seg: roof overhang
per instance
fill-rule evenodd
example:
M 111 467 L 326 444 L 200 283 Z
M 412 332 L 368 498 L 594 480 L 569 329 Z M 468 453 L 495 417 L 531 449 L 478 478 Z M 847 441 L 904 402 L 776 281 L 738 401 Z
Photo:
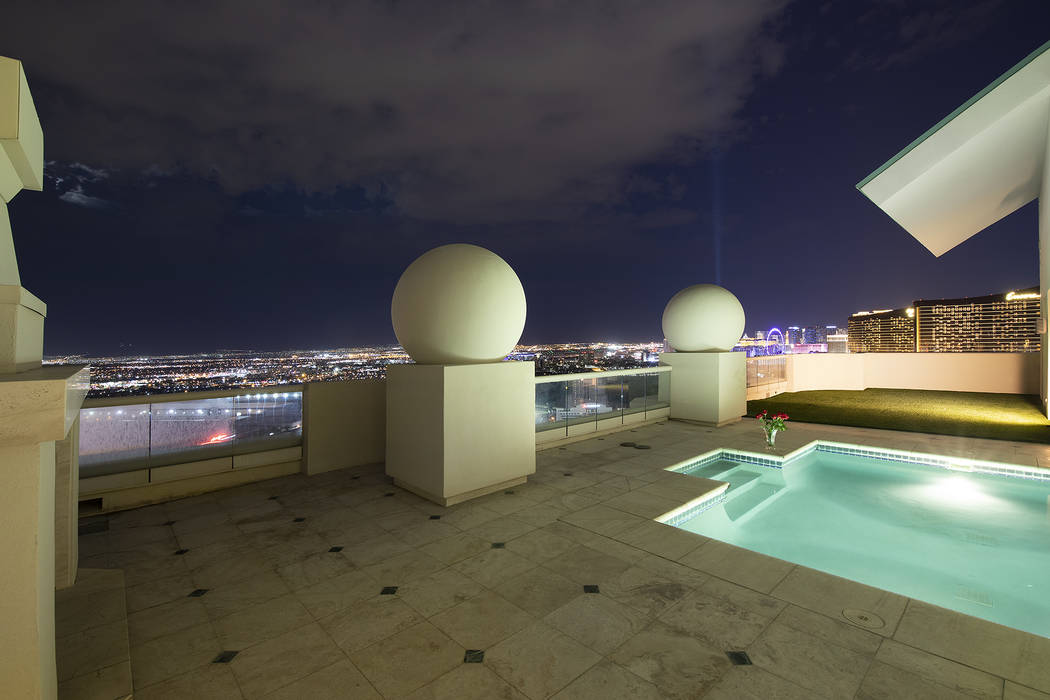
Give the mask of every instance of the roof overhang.
M 977 233 L 1039 197 L 1047 149 L 1048 121 L 1050 117 L 1050 42 L 1046 43 L 933 127 L 857 185 L 858 189 L 938 257 Z

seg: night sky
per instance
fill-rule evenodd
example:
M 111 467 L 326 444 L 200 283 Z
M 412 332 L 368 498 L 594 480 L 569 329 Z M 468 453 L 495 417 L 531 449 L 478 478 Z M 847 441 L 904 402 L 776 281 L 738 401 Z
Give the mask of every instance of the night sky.
M 520 275 L 530 304 L 523 342 L 659 340 L 662 308 L 678 289 L 700 282 L 720 283 L 741 298 L 749 331 L 774 325 L 840 324 L 855 310 L 907 306 L 913 299 L 980 295 L 1038 284 L 1035 203 L 936 259 L 855 189 L 856 183 L 1050 37 L 1050 1 L 848 0 L 828 3 L 774 0 L 550 0 L 530 2 L 391 0 L 369 2 L 18 3 L 0 26 L 0 54 L 23 60 L 45 134 L 46 191 L 21 193 L 9 205 L 23 284 L 48 304 L 45 353 L 138 354 L 241 349 L 333 348 L 395 342 L 389 319 L 391 293 L 403 268 L 430 247 L 457 241 L 483 245 L 505 258 Z

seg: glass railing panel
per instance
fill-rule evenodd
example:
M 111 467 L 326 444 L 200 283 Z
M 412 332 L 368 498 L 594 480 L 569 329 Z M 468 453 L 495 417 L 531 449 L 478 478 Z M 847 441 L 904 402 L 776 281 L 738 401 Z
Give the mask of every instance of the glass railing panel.
M 786 355 L 748 358 L 746 362 L 746 379 L 748 387 L 764 386 L 787 381 L 787 372 L 786 368 L 787 360 Z
M 234 448 L 235 454 L 241 454 L 281 448 L 302 444 L 302 392 L 271 392 L 269 393 L 255 393 L 234 397 L 234 414 L 233 430 L 235 435 Z
M 535 409 L 536 431 L 539 432 L 557 429 L 565 430 L 566 424 L 566 382 L 556 381 L 536 384 Z
M 567 381 L 567 388 L 565 418 L 569 426 L 595 421 L 600 405 L 597 394 L 597 378 L 585 378 Z
M 595 393 L 597 405 L 595 409 L 597 422 L 617 418 L 621 418 L 623 410 L 623 377 L 617 376 L 608 377 L 599 375 L 595 380 L 596 384 Z
M 102 475 L 296 446 L 302 444 L 302 392 L 271 392 L 215 398 L 162 401 L 156 403 L 81 409 L 80 450 L 80 465 L 82 477 Z
M 623 387 L 623 402 L 625 414 L 640 413 L 645 412 L 646 394 L 646 375 L 642 374 L 630 374 L 622 377 Z
M 79 458 L 81 476 L 85 478 L 146 468 L 149 454 L 149 430 L 150 424 L 149 405 L 139 405 L 84 409 L 80 413 Z
M 646 411 L 651 411 L 656 409 L 665 408 L 670 406 L 670 373 L 668 372 L 645 374 L 645 391 L 646 393 L 645 404 Z
M 150 433 L 150 467 L 154 467 L 187 462 L 231 456 L 237 431 L 233 397 L 151 403 L 152 421 Z

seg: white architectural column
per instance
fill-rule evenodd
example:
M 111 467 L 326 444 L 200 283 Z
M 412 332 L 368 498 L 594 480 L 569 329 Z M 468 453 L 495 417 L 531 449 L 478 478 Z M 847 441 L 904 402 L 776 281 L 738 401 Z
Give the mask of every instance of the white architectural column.
M 746 355 L 741 352 L 673 352 L 660 354 L 660 364 L 673 367 L 672 377 L 670 418 L 718 427 L 739 421 L 746 412 Z
M 76 581 L 78 562 L 79 435 L 79 417 L 77 417 L 63 439 L 55 443 L 55 498 L 54 511 L 55 543 L 55 590 L 71 587 Z
M 56 442 L 68 438 L 88 388 L 89 376 L 86 367 L 41 367 L 45 304 L 21 286 L 6 204 L 23 189 L 41 190 L 43 182 L 43 136 L 21 62 L 0 56 L 0 563 L 0 693 L 3 697 L 51 700 L 58 694 L 55 656 L 56 504 L 66 512 L 60 513 L 67 557 L 77 518 L 75 491 L 56 494 Z M 77 479 L 76 459 L 64 454 L 64 481 Z
M 1050 272 L 1050 118 L 1047 118 L 1047 135 L 1044 146 L 1044 156 L 1041 185 L 1038 201 L 1038 223 L 1040 292 L 1041 290 L 1039 329 L 1041 348 L 1041 358 L 1040 367 L 1041 373 L 1040 392 L 1045 416 L 1050 417 L 1050 404 L 1048 404 L 1048 377 L 1050 377 L 1050 353 L 1047 346 L 1050 335 L 1047 331 L 1050 323 Z
M 528 475 L 535 472 L 535 399 L 534 362 L 500 362 L 471 365 L 389 365 L 387 377 L 387 431 L 386 472 L 400 486 L 440 505 L 450 505 L 524 483 Z
M 55 478 L 55 442 L 68 437 L 88 388 L 88 369 L 80 367 L 50 366 L 18 373 L 0 374 L 0 558 L 0 626 L 0 673 L 4 697 L 51 700 L 56 694 L 54 603 L 56 560 L 55 541 L 56 501 Z M 75 511 L 68 516 L 75 522 Z

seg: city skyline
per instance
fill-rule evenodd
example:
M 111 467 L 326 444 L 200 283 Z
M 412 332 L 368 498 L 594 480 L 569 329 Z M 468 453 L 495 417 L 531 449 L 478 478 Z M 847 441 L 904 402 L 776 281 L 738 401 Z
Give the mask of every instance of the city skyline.
M 599 23 L 586 10 L 478 7 L 471 13 L 451 13 L 429 3 L 399 3 L 384 10 L 287 7 L 281 12 L 244 12 L 236 1 L 214 3 L 195 16 L 145 5 L 111 14 L 92 36 L 78 30 L 96 10 L 35 4 L 18 7 L 0 30 L 0 45 L 26 67 L 47 139 L 45 192 L 20 194 L 9 206 L 26 287 L 48 302 L 48 354 L 165 353 L 236 347 L 264 349 L 392 344 L 389 301 L 400 272 L 424 250 L 449 242 L 474 242 L 502 255 L 520 276 L 530 305 L 522 343 L 570 338 L 657 338 L 662 308 L 676 291 L 693 283 L 720 283 L 739 297 L 748 314 L 747 328 L 768 328 L 786 319 L 821 318 L 839 325 L 874 298 L 896 306 L 920 297 L 951 298 L 968 295 L 976 279 L 986 288 L 1025 288 L 1038 280 L 1031 248 L 1037 208 L 1032 204 L 937 259 L 851 186 L 1046 39 L 1050 5 L 1022 1 L 818 4 L 756 0 L 727 5 L 667 1 L 657 8 L 611 3 Z M 295 17 L 302 41 L 283 42 L 282 12 Z M 516 41 L 522 28 L 530 29 L 531 44 Z M 426 65 L 429 82 L 413 78 Z M 403 61 L 422 50 L 426 61 Z M 248 57 L 273 55 L 265 65 Z

